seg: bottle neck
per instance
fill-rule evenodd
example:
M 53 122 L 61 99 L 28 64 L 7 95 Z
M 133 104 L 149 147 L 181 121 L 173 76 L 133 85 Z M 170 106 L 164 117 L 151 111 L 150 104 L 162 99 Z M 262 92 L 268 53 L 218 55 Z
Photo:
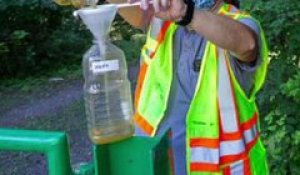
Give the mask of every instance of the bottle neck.
M 100 53 L 101 55 L 105 55 L 106 51 L 106 46 L 107 48 L 108 42 L 109 40 L 105 38 L 106 39 L 99 39 L 101 40 L 95 39 L 93 40 L 93 44 L 98 46 L 99 47 Z

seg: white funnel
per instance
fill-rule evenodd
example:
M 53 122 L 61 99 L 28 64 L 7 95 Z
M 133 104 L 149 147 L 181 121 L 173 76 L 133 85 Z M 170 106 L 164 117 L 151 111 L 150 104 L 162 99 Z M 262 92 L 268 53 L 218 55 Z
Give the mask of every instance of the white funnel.
M 107 39 L 104 37 L 108 36 L 108 34 L 112 21 L 113 21 L 117 11 L 117 6 L 115 5 L 99 5 L 95 8 L 93 7 L 78 9 L 74 14 L 75 16 L 79 16 L 87 27 L 90 30 L 97 42 L 103 42 Z

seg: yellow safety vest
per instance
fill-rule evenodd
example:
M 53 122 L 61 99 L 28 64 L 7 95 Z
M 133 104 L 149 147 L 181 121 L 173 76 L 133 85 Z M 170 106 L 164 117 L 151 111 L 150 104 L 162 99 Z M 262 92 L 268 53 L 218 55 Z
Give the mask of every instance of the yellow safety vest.
M 186 119 L 186 155 L 187 171 L 189 175 L 264 175 L 268 174 L 268 170 L 265 150 L 259 136 L 259 117 L 257 107 L 255 101 L 255 94 L 261 87 L 265 79 L 268 62 L 268 52 L 263 32 L 261 32 L 260 38 L 261 46 L 260 54 L 262 61 L 256 72 L 254 79 L 254 87 L 249 98 L 244 92 L 237 81 L 229 62 L 229 52 L 220 48 L 208 41 L 206 45 L 198 80 L 194 95 Z M 135 113 L 134 120 L 141 129 L 150 136 L 154 136 L 164 116 L 167 107 L 172 79 L 173 41 L 174 36 L 177 26 L 170 21 L 162 22 L 158 20 L 154 20 L 149 31 L 146 43 L 142 51 L 143 62 L 142 62 L 135 95 Z M 228 16 L 234 19 L 251 18 L 250 16 L 240 12 L 241 11 L 232 12 L 233 6 L 224 4 L 219 11 L 219 14 Z

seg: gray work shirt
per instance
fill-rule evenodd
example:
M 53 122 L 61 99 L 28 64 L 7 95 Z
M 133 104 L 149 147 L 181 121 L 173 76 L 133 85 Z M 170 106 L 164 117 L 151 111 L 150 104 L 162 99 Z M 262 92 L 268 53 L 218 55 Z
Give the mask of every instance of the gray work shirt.
M 172 144 L 175 174 L 178 175 L 186 175 L 186 145 L 185 141 L 186 133 L 186 116 L 192 99 L 194 94 L 199 72 L 194 69 L 195 60 L 201 60 L 203 56 L 206 43 L 205 39 L 199 33 L 191 32 L 182 27 L 179 27 L 174 36 L 174 59 L 173 79 L 167 111 L 158 131 L 158 135 L 162 134 L 170 127 L 172 131 Z M 239 61 L 231 55 L 230 62 L 236 77 L 241 86 L 246 93 L 249 94 L 253 84 L 253 76 L 261 60 L 259 56 L 252 65 L 246 64 Z M 258 38 L 260 35 L 259 28 L 255 21 L 250 19 L 242 19 L 239 21 L 250 27 L 256 33 Z M 139 136 L 147 136 L 137 125 L 135 134 Z

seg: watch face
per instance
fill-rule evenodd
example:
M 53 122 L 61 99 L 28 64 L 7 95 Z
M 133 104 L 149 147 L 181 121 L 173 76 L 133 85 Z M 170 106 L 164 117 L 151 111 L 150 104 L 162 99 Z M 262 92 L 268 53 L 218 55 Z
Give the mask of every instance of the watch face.
M 215 3 L 215 0 L 193 0 L 195 4 L 195 8 L 201 10 L 211 9 Z

